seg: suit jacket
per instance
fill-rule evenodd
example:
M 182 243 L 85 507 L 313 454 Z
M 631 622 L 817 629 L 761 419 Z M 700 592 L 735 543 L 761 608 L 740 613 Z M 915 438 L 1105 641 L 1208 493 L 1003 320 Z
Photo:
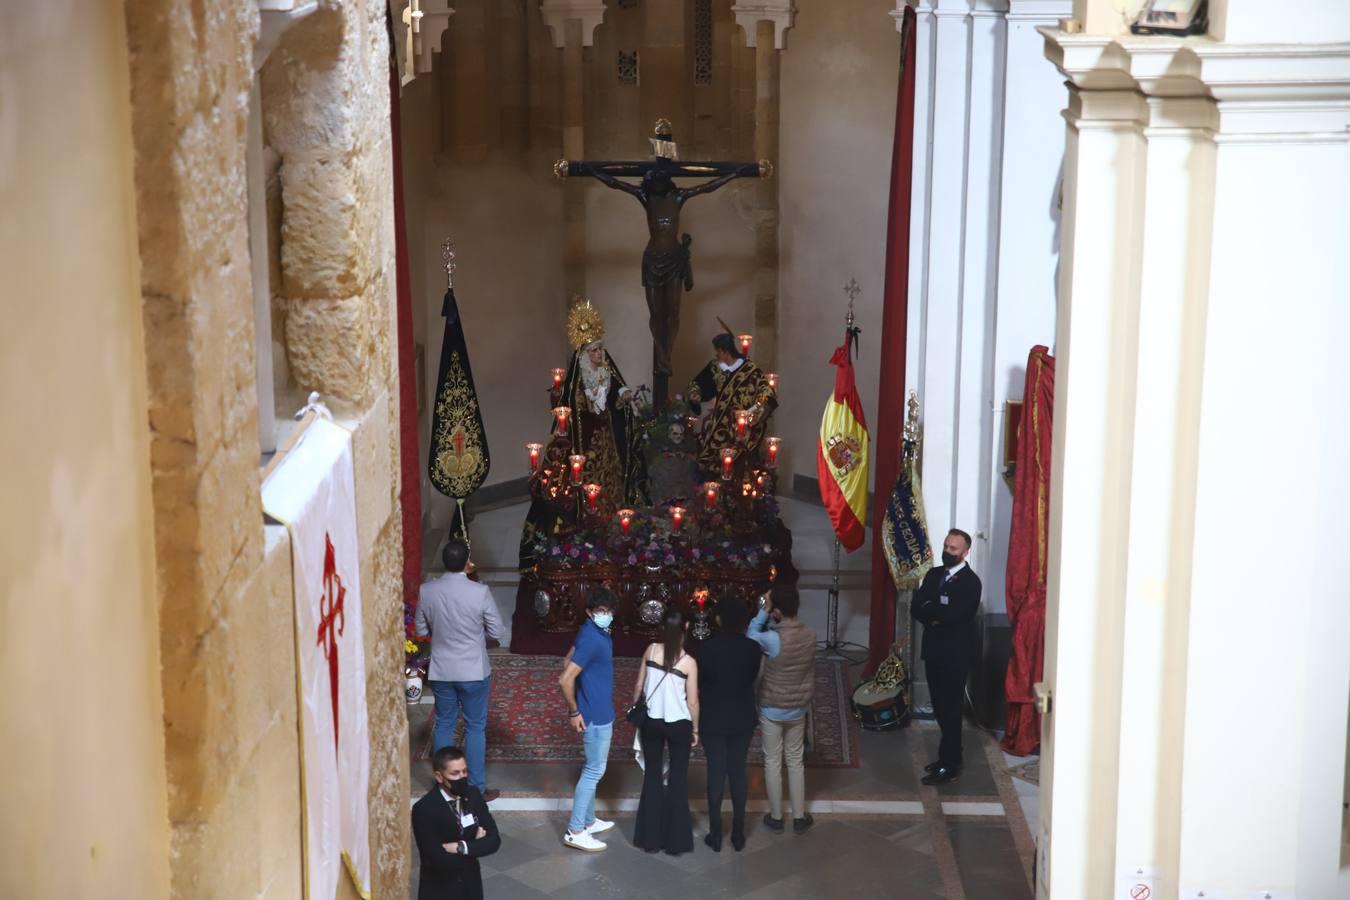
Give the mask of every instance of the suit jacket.
M 504 634 L 503 624 L 490 591 L 486 585 L 471 581 L 465 573 L 448 573 L 422 585 L 415 617 L 415 628 L 418 636 L 431 635 L 431 658 L 428 675 L 429 681 L 474 682 L 487 678 L 491 671 L 486 646 L 486 638 L 500 640 Z
M 500 846 L 500 835 L 481 794 L 470 785 L 467 796 L 460 799 L 460 808 L 474 816 L 477 823 L 467 830 L 474 835 L 480 825 L 486 832 L 485 838 L 466 837 L 453 803 L 445 799 L 437 784 L 412 807 L 412 828 L 420 859 L 418 900 L 483 900 L 483 892 L 479 858 L 496 852 Z M 468 854 L 449 853 L 441 845 L 464 840 L 468 848 Z
M 755 683 L 763 653 L 758 643 L 741 634 L 719 633 L 700 645 L 697 654 L 699 671 L 700 731 L 707 735 L 738 735 L 752 733 L 758 720 L 755 698 Z
M 969 665 L 975 643 L 975 619 L 981 601 L 982 585 L 980 580 L 968 564 L 947 581 L 947 569 L 943 567 L 932 568 L 925 576 L 913 599 L 912 616 L 924 625 L 921 659 L 940 664 L 963 666 Z

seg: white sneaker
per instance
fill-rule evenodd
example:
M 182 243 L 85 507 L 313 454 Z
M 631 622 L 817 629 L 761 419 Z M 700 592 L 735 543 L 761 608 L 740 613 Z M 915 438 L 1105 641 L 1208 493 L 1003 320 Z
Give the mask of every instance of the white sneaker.
M 614 822 L 597 818 L 593 823 L 585 828 L 585 833 L 592 835 L 606 831 L 614 827 Z
M 566 846 L 589 852 L 598 852 L 606 849 L 607 845 L 591 836 L 588 830 L 575 835 L 569 831 L 564 833 L 563 842 Z

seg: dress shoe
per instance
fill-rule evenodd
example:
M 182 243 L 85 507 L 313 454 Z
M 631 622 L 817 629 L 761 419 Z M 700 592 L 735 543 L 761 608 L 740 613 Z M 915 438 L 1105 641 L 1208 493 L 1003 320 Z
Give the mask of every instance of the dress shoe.
M 494 789 L 485 790 L 482 795 L 485 803 L 489 803 L 501 796 L 500 790 Z
M 772 817 L 771 813 L 766 813 L 763 818 L 763 823 L 772 831 L 780 834 L 784 832 L 785 826 L 784 819 Z
M 736 852 L 742 851 L 746 843 L 746 839 L 745 834 L 733 831 L 731 838 L 731 845 Z
M 793 829 L 795 834 L 802 834 L 808 830 L 814 823 L 813 817 L 808 813 L 803 818 L 795 818 L 793 821 Z
M 953 767 L 939 766 L 922 778 L 921 783 L 927 786 L 934 786 L 944 784 L 955 780 L 959 777 L 960 771 L 960 767 Z
M 709 833 L 704 836 L 704 843 L 715 852 L 720 852 L 722 845 L 722 841 L 721 836 Z
M 941 762 L 935 761 L 925 765 L 922 770 L 926 773 L 931 773 L 941 767 Z

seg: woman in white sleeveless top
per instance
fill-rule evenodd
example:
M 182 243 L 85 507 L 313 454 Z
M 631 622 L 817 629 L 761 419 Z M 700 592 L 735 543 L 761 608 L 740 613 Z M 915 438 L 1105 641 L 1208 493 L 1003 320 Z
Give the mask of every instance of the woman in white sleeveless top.
M 640 697 L 646 698 L 647 718 L 639 733 L 645 764 L 643 785 L 637 814 L 634 843 L 648 852 L 664 851 L 672 855 L 692 851 L 693 842 L 687 783 L 690 752 L 698 743 L 698 669 L 694 660 L 684 650 L 686 621 L 680 610 L 670 608 L 664 617 L 663 641 L 650 644 L 643 656 L 633 696 L 635 704 Z M 669 752 L 667 781 L 662 783 L 664 755 Z

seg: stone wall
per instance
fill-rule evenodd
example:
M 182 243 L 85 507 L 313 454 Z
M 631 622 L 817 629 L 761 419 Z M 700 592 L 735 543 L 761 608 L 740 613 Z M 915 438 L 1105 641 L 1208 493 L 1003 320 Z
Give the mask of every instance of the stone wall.
M 115 896 L 160 900 L 169 893 L 169 845 L 149 449 L 145 357 L 138 278 L 126 33 L 119 4 L 91 4 L 72 25 L 69 4 L 6 5 L 0 33 L 0 248 L 4 325 L 0 329 L 0 498 L 0 758 L 0 897 L 36 900 Z
M 264 534 L 259 498 L 253 327 L 244 149 L 259 13 L 245 0 L 189 4 L 152 0 L 128 6 L 136 180 L 150 404 L 151 462 L 160 599 L 162 676 L 173 894 L 180 897 L 295 896 L 299 890 L 301 847 L 294 658 L 288 627 L 291 600 L 290 551 L 284 532 Z M 279 162 L 272 206 L 280 308 L 275 337 L 285 352 L 284 391 L 319 390 L 354 435 L 371 734 L 371 836 L 375 894 L 390 897 L 406 890 L 408 853 L 406 729 L 402 705 L 400 542 L 393 354 L 394 304 L 386 4 L 373 1 L 320 9 L 292 29 L 263 72 L 265 136 Z

